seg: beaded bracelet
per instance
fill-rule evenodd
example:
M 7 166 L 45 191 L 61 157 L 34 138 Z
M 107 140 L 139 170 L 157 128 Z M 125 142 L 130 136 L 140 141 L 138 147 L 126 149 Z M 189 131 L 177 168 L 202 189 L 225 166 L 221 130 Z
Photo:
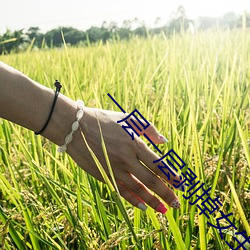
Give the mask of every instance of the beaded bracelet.
M 73 135 L 75 132 L 79 127 L 79 122 L 83 116 L 84 114 L 83 108 L 84 106 L 84 102 L 80 100 L 77 100 L 77 106 L 79 109 L 77 113 L 76 114 L 76 118 L 77 120 L 73 122 L 71 127 L 72 131 L 65 137 L 65 141 L 63 146 L 58 147 L 57 151 L 60 153 L 62 153 L 66 151 L 67 149 L 67 145 L 72 142 L 73 138 Z

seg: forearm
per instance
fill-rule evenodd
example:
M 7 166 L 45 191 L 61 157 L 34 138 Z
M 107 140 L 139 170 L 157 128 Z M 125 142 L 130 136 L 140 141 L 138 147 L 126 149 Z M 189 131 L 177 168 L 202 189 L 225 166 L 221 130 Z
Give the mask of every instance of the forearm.
M 1 62 L 0 63 L 0 117 L 8 120 L 34 131 L 38 131 L 42 128 L 48 117 L 54 97 L 54 90 L 37 83 L 18 71 Z M 61 94 L 60 93 L 53 114 L 49 123 L 42 135 L 58 145 L 63 144 L 65 135 L 70 131 L 72 122 L 75 118 L 76 106 L 72 100 Z

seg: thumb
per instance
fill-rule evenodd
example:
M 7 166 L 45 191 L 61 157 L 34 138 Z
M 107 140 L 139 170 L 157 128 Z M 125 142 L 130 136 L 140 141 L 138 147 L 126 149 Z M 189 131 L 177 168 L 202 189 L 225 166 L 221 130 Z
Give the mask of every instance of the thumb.
M 157 144 L 167 143 L 168 141 L 162 134 L 161 135 L 152 123 L 151 122 L 150 126 L 145 129 L 144 132 L 150 139 L 153 142 Z
M 150 122 L 142 119 L 138 119 L 138 118 L 133 116 L 130 114 L 127 116 L 122 120 L 120 120 L 120 122 L 122 121 L 126 122 L 137 134 L 147 136 L 153 143 L 160 144 L 168 142 L 168 141 L 163 135 L 158 132 L 154 125 Z M 130 122 L 131 123 L 127 123 L 128 118 L 129 116 Z

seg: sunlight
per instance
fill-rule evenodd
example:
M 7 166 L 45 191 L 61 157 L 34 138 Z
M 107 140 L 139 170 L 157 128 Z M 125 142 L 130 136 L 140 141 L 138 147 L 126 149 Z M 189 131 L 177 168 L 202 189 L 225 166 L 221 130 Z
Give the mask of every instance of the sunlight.
M 4 32 L 6 28 L 15 29 L 29 28 L 31 26 L 39 26 L 44 31 L 60 26 L 71 26 L 83 30 L 90 28 L 92 26 L 101 26 L 104 21 L 109 22 L 113 21 L 120 25 L 126 20 L 133 20 L 137 18 L 144 21 L 149 26 L 153 26 L 157 17 L 161 19 L 163 25 L 169 20 L 176 17 L 179 6 L 184 7 L 187 18 L 194 19 L 203 16 L 218 17 L 228 12 L 234 12 L 241 15 L 244 10 L 250 11 L 250 1 L 245 1 L 241 0 L 237 1 L 215 0 L 206 1 L 190 0 L 175 1 L 171 0 L 136 0 L 119 1 L 113 0 L 92 0 L 86 4 L 85 1 L 71 0 L 70 4 L 65 0 L 61 0 L 59 6 L 57 1 L 44 0 L 43 4 L 39 5 L 39 11 L 37 11 L 37 4 L 31 0 L 26 0 L 23 2 L 16 0 L 11 1 L 2 1 L 0 11 L 0 32 Z M 14 4 L 15 8 L 12 7 Z
M 190 16 L 190 18 L 196 18 L 200 16 L 219 17 L 224 15 L 225 13 L 230 12 L 234 12 L 237 14 L 242 14 L 242 12 L 246 9 L 250 10 L 249 9 L 250 3 L 248 3 L 241 1 L 223 1 L 225 0 L 219 1 L 215 1 L 211 0 L 213 1 L 202 2 L 196 1 L 189 1 L 189 3 L 183 3 L 184 8 L 187 10 L 187 16 Z

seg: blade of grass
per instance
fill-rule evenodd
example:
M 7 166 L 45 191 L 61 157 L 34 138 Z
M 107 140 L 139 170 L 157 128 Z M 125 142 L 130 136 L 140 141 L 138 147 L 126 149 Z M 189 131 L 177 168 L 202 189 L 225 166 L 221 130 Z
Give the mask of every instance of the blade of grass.
M 0 206 L 0 218 L 3 224 L 4 222 L 4 224 L 8 223 L 8 229 L 7 229 L 16 246 L 18 247 L 18 249 L 22 250 L 26 250 L 26 248 L 24 244 L 23 245 L 23 240 L 19 237 L 18 233 L 12 224 L 12 223 L 5 214 L 1 205 Z
M 112 196 L 120 210 L 128 226 L 129 227 L 134 239 L 136 242 L 139 248 L 141 249 L 140 243 L 138 240 L 136 235 L 134 231 L 131 223 L 124 207 L 122 203 L 120 195 L 115 190 L 113 186 L 106 173 L 101 164 L 95 155 L 93 151 L 88 144 L 84 135 L 82 131 L 81 130 L 82 137 L 87 147 L 101 174 L 106 183 L 111 191 Z M 98 120 L 97 119 L 100 132 L 100 133 L 102 141 L 102 145 L 105 157 L 107 160 L 107 153 L 103 138 L 101 128 Z M 113 175 L 111 166 L 108 159 L 107 163 L 109 170 L 110 171 L 111 171 L 110 175 L 113 176 L 112 178 L 114 182 L 114 175 Z M 116 184 L 113 185 L 116 186 Z
M 245 228 L 247 232 L 247 235 L 250 235 L 250 227 L 249 223 L 248 223 L 245 215 L 240 202 L 235 189 L 232 183 L 232 182 L 228 176 L 227 177 L 230 187 L 235 203 L 238 210 L 238 212 Z
M 187 249 L 185 244 L 182 238 L 180 230 L 176 223 L 176 221 L 174 219 L 173 215 L 171 211 L 168 211 L 166 214 L 166 216 L 169 222 L 169 228 L 173 234 L 175 240 L 176 246 L 177 244 L 177 249 L 185 250 Z

